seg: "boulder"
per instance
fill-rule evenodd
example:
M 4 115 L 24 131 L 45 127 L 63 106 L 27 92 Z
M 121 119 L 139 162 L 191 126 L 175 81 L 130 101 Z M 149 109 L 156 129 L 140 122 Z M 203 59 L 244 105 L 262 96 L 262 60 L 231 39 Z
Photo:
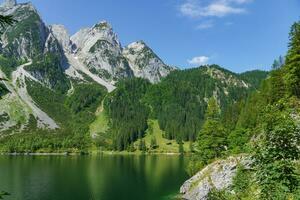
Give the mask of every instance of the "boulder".
M 244 165 L 247 169 L 250 165 L 250 159 L 245 156 L 241 156 L 237 157 L 230 157 L 225 160 L 219 160 L 207 166 L 191 178 L 184 183 L 180 189 L 180 193 L 182 194 L 182 198 L 186 200 L 206 200 L 210 191 L 213 189 L 220 190 L 229 189 L 233 182 L 233 179 L 236 174 L 238 165 Z

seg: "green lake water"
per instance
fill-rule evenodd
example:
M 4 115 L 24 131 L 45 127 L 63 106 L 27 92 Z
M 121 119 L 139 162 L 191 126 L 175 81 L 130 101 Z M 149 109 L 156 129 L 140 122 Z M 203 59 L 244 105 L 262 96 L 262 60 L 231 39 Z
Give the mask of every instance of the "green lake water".
M 12 194 L 4 199 L 10 200 L 163 200 L 172 199 L 177 194 L 182 183 L 188 178 L 185 169 L 187 158 L 176 156 L 165 156 L 161 155 L 145 156 L 134 156 L 101 155 L 97 156 L 16 156 L 0 156 L 0 190 L 4 190 Z

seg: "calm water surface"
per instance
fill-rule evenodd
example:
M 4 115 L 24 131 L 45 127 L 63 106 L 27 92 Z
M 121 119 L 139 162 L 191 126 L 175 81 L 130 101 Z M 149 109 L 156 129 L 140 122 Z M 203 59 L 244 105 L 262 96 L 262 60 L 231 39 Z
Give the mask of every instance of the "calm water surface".
M 34 157 L 20 156 L 16 157 L 0 156 L 0 190 L 4 190 L 12 194 L 7 200 L 161 200 L 170 199 L 177 194 L 181 184 L 187 179 L 187 175 L 184 169 L 187 162 L 187 158 L 176 156 L 128 156 L 102 155 L 100 156 L 82 156 L 74 157 L 54 156 Z

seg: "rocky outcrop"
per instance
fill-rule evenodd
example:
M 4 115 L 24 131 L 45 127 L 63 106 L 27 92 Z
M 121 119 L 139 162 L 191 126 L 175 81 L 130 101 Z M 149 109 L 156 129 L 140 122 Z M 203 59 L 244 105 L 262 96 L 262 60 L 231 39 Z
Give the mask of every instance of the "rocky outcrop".
M 182 198 L 186 200 L 206 200 L 209 193 L 212 189 L 221 190 L 228 189 L 232 185 L 233 179 L 236 174 L 238 164 L 242 165 L 249 168 L 250 160 L 246 157 L 240 156 L 238 157 L 229 157 L 228 159 L 224 160 L 217 161 L 209 165 L 199 172 L 194 176 L 185 182 L 180 189 L 180 193 L 182 194 Z
M 124 56 L 127 60 L 131 68 L 134 73 L 135 77 L 140 77 L 148 80 L 153 83 L 156 83 L 160 81 L 162 77 L 165 77 L 172 71 L 176 69 L 165 64 L 143 41 L 138 41 L 140 42 L 135 42 L 129 45 L 123 50 L 123 54 Z
M 49 26 L 50 32 L 52 33 L 59 43 L 64 51 L 67 52 L 71 52 L 72 42 L 71 44 L 70 36 L 67 29 L 66 29 L 64 25 L 56 24 Z

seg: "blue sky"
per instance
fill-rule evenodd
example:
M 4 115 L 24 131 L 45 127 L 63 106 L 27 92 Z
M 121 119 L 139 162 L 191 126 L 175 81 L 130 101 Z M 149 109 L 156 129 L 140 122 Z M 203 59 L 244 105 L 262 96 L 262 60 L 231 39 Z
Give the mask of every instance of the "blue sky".
M 59 23 L 65 25 L 71 34 L 75 33 L 78 29 L 90 26 L 102 20 L 110 21 L 122 44 L 126 45 L 137 40 L 143 40 L 168 64 L 177 66 L 183 69 L 197 66 L 201 64 L 216 64 L 236 72 L 241 72 L 254 69 L 269 69 L 275 58 L 286 53 L 289 29 L 292 23 L 300 19 L 300 0 L 295 0 L 32 0 L 47 24 Z

